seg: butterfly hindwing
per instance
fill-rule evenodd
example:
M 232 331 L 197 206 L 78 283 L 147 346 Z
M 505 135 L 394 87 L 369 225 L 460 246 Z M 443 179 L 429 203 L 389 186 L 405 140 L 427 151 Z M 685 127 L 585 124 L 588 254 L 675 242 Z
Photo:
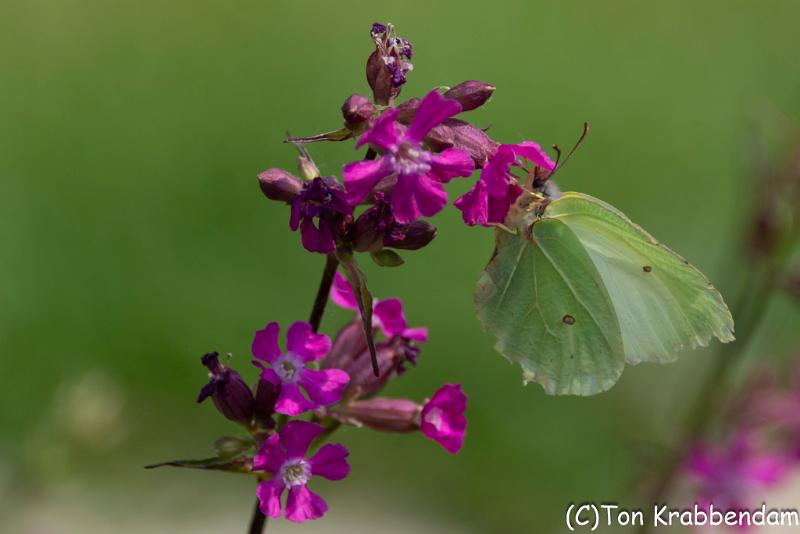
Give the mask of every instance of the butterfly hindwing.
M 538 381 L 549 394 L 591 395 L 610 388 L 618 379 L 625 365 L 620 329 L 608 294 L 605 290 L 597 269 L 573 232 L 562 222 L 555 220 L 541 220 L 532 226 L 529 234 L 512 234 L 498 229 L 496 252 L 479 281 L 476 296 L 478 315 L 485 328 L 497 337 L 496 349 L 508 359 L 521 365 L 524 381 Z

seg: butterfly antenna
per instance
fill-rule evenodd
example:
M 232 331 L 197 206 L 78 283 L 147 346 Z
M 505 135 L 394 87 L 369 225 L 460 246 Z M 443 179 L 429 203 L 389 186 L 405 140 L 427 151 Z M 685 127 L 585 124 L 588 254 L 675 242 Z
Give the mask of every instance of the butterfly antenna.
M 583 142 L 587 136 L 589 132 L 590 127 L 588 122 L 584 122 L 583 126 L 583 130 L 580 136 L 573 147 L 567 155 L 561 165 L 558 164 L 558 160 L 560 159 L 561 152 L 559 148 L 555 145 L 552 146 L 557 153 L 557 157 L 556 166 L 553 172 L 550 176 L 551 177 L 558 171 L 565 166 L 577 149 Z

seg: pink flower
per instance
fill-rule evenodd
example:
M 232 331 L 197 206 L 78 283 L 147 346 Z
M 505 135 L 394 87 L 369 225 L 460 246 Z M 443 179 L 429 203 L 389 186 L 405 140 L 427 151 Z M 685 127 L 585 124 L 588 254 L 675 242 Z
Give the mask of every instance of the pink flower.
M 479 179 L 470 191 L 455 201 L 454 205 L 461 211 L 465 223 L 469 225 L 479 224 L 486 226 L 493 223 L 503 223 L 510 208 L 523 191 L 516 182 L 516 178 L 510 171 L 511 166 L 517 164 L 517 158 L 524 158 L 541 168 L 551 173 L 555 168 L 555 164 L 537 143 L 525 141 L 516 145 L 500 145 L 483 168 Z
M 447 149 L 437 155 L 429 152 L 422 147 L 422 141 L 430 130 L 448 118 L 460 112 L 462 108 L 458 102 L 444 97 L 434 89 L 422 100 L 410 126 L 405 130 L 397 122 L 398 111 L 394 108 L 387 111 L 377 119 L 373 127 L 362 135 L 357 146 L 368 143 L 383 154 L 380 159 L 359 161 L 345 165 L 343 174 L 349 202 L 353 205 L 360 203 L 387 177 L 393 178 L 391 188 L 391 208 L 398 223 L 409 223 L 423 216 L 429 217 L 439 212 L 447 204 L 447 194 L 441 185 L 458 176 L 469 176 L 474 169 L 474 163 L 466 151 L 454 148 Z
M 789 462 L 782 456 L 757 451 L 748 435 L 740 433 L 736 435 L 725 448 L 712 448 L 701 445 L 692 450 L 685 462 L 684 469 L 695 481 L 697 488 L 697 500 L 699 506 L 706 508 L 713 503 L 715 507 L 725 509 L 742 509 L 751 504 L 753 491 L 774 485 L 780 481 L 789 468 Z
M 424 404 L 421 411 L 420 428 L 423 434 L 427 437 L 438 443 L 448 451 L 453 454 L 457 453 L 462 447 L 467 424 L 467 420 L 464 414 L 467 406 L 467 398 L 461 389 L 461 385 L 447 384 L 437 390 L 431 399 Z
M 397 336 L 424 343 L 428 338 L 428 330 L 424 327 L 409 328 L 404 313 L 402 302 L 397 297 L 383 300 L 373 300 L 373 326 L 379 329 L 389 338 Z M 336 273 L 330 295 L 331 300 L 340 307 L 358 312 L 358 307 L 355 295 L 347 279 L 339 273 Z
M 259 360 L 269 363 L 267 367 L 259 361 L 252 362 L 262 369 L 261 378 L 276 385 L 280 385 L 280 390 L 275 407 L 276 412 L 292 416 L 323 406 L 338 402 L 349 380 L 347 373 L 338 369 L 315 370 L 304 367 L 310 362 L 318 360 L 325 356 L 331 346 L 331 341 L 327 336 L 313 333 L 310 324 L 298 320 L 290 326 L 287 333 L 287 352 L 282 352 L 278 344 L 279 326 L 276 322 L 270 323 L 263 329 L 256 332 L 252 345 L 252 353 Z M 306 391 L 310 400 L 302 395 L 300 386 Z
M 322 498 L 308 489 L 307 484 L 315 475 L 331 480 L 341 480 L 349 474 L 347 459 L 349 452 L 342 444 L 326 444 L 311 458 L 305 458 L 312 441 L 324 430 L 322 426 L 317 424 L 299 420 L 286 423 L 277 434 L 272 435 L 263 445 L 253 461 L 253 470 L 270 472 L 274 475 L 270 480 L 261 481 L 256 489 L 262 512 L 268 517 L 277 518 L 281 516 L 281 500 L 284 490 L 288 487 L 285 516 L 290 521 L 301 522 L 321 518 L 327 511 L 327 505 Z

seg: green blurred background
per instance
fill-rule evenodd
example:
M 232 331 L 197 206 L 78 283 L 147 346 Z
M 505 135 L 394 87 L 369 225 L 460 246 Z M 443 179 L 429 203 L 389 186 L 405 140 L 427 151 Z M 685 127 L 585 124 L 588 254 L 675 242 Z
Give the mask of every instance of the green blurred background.
M 785 1 L 446 2 L 194 1 L 5 0 L 0 7 L 0 290 L 0 529 L 4 532 L 243 532 L 254 499 L 251 479 L 215 473 L 141 469 L 146 463 L 179 457 L 204 457 L 215 437 L 237 431 L 210 406 L 193 403 L 206 375 L 198 357 L 208 349 L 234 353 L 233 365 L 251 379 L 257 375 L 249 363 L 250 336 L 267 322 L 307 318 L 324 259 L 305 252 L 287 226 L 288 208 L 263 199 L 254 175 L 270 166 L 294 168 L 296 154 L 282 142 L 286 130 L 302 136 L 340 127 L 340 103 L 351 93 L 369 94 L 362 68 L 372 46 L 367 32 L 373 21 L 391 21 L 415 46 L 415 68 L 402 96 L 420 96 L 433 87 L 477 78 L 497 85 L 494 99 L 469 118 L 507 143 L 525 139 L 571 147 L 586 119 L 592 126 L 590 137 L 558 179 L 563 188 L 584 191 L 609 201 L 704 270 L 731 302 L 748 277 L 737 251 L 753 188 L 747 149 L 757 124 L 800 116 L 796 34 L 800 3 Z M 710 351 L 684 354 L 677 365 L 629 368 L 612 392 L 592 398 L 547 398 L 536 384 L 522 388 L 519 370 L 498 356 L 474 317 L 470 293 L 493 247 L 491 231 L 462 226 L 458 212 L 451 207 L 436 218 L 440 237 L 397 270 L 365 265 L 375 295 L 403 297 L 411 325 L 429 325 L 432 334 L 417 368 L 389 387 L 390 394 L 423 399 L 443 382 L 462 382 L 469 395 L 469 434 L 464 450 L 454 458 L 422 438 L 345 429 L 337 437 L 351 448 L 352 475 L 346 482 L 316 486 L 332 508 L 326 521 L 306 526 L 277 525 L 275 531 L 360 531 L 560 532 L 567 503 L 588 499 L 636 504 L 636 484 L 677 432 L 682 410 L 709 361 Z M 787 357 L 797 345 L 798 316 L 787 299 L 771 305 L 769 319 L 749 346 L 755 357 Z M 334 173 L 359 154 L 347 143 L 311 147 L 323 172 Z M 322 328 L 333 333 L 349 314 L 331 309 Z M 451 198 L 467 189 L 467 180 L 452 185 Z

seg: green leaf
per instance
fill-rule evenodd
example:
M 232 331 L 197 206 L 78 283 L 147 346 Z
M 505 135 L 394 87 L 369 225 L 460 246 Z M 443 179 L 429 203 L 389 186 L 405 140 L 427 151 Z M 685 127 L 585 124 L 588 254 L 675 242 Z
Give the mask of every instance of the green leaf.
M 403 258 L 396 252 L 390 249 L 384 249 L 370 253 L 373 260 L 377 265 L 384 267 L 395 267 L 404 264 Z
M 375 376 L 379 376 L 379 370 L 373 332 L 372 321 L 373 299 L 366 283 L 366 277 L 356 263 L 355 258 L 351 252 L 342 250 L 336 250 L 336 257 L 344 268 L 346 277 L 354 291 L 362 320 L 363 327 L 371 357 L 371 362 Z
M 525 381 L 539 381 L 547 393 L 589 395 L 607 390 L 617 381 L 627 363 L 674 361 L 677 350 L 707 345 L 712 336 L 724 342 L 732 341 L 733 320 L 721 296 L 701 272 L 656 240 L 614 208 L 594 198 L 577 193 L 565 193 L 561 198 L 549 204 L 538 218 L 524 212 L 510 225 L 518 231 L 513 234 L 499 229 L 495 254 L 479 281 L 475 297 L 479 317 L 485 328 L 497 338 L 496 349 L 511 361 L 520 363 Z

